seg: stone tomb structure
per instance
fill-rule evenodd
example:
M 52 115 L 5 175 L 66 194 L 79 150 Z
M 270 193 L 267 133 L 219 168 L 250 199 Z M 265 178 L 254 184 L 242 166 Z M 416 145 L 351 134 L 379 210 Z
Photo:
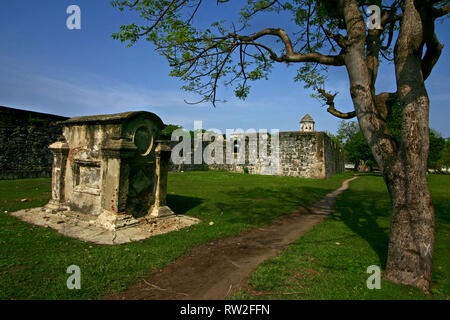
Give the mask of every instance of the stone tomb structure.
M 87 116 L 72 118 L 62 122 L 63 136 L 49 147 L 53 154 L 52 198 L 48 204 L 40 210 L 33 209 L 15 214 L 24 220 L 40 225 L 45 225 L 56 229 L 67 235 L 74 236 L 80 235 L 83 240 L 111 244 L 143 239 L 151 235 L 173 231 L 197 223 L 198 219 L 182 216 L 176 216 L 166 204 L 168 164 L 171 152 L 170 141 L 158 140 L 161 131 L 164 127 L 162 120 L 154 113 L 141 111 L 107 115 Z M 113 231 L 99 238 L 99 234 L 104 234 L 104 230 Z M 164 230 L 155 230 L 155 226 L 162 228 Z M 118 234 L 121 239 L 115 241 Z M 128 229 L 120 234 L 121 229 Z
M 72 210 L 98 217 L 98 222 L 107 228 L 118 228 L 136 223 L 138 218 L 149 214 L 155 218 L 174 214 L 165 204 L 167 189 L 167 164 L 170 157 L 170 147 L 157 139 L 164 125 L 158 116 L 149 112 L 129 112 L 120 114 L 77 117 L 62 122 L 64 139 L 54 143 L 49 147 L 54 156 L 52 180 L 52 199 L 46 207 L 58 211 Z

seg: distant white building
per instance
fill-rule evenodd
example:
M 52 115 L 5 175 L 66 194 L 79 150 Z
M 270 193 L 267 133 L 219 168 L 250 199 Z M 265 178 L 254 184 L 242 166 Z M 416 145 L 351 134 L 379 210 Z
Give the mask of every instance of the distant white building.
M 323 179 L 328 178 L 336 174 L 345 172 L 343 150 L 324 132 L 316 132 L 314 127 L 315 122 L 310 115 L 305 115 L 300 122 L 300 131 L 282 131 L 277 134 L 262 137 L 257 133 L 235 133 L 229 136 L 224 142 L 223 159 L 227 159 L 226 148 L 228 142 L 234 146 L 234 158 L 227 163 L 213 163 L 207 165 L 208 169 L 255 174 L 288 176 Z M 194 165 L 190 165 L 194 162 L 192 157 L 190 164 L 183 166 L 183 170 L 197 170 Z M 267 152 L 267 156 L 264 160 L 260 156 Z M 194 155 L 194 150 L 190 153 Z
M 307 114 L 301 119 L 300 124 L 300 131 L 303 132 L 313 132 L 315 131 L 314 126 L 315 122 L 309 114 Z

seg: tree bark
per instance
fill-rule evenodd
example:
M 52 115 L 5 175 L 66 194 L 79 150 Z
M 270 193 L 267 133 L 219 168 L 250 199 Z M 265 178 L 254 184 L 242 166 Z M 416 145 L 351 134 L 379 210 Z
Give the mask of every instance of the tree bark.
M 376 98 L 373 85 L 376 75 L 366 61 L 364 52 L 366 37 L 364 21 L 356 2 L 351 0 L 343 0 L 345 4 L 343 11 L 348 33 L 348 45 L 344 60 L 349 75 L 351 95 L 360 127 L 384 176 L 392 203 L 392 215 L 388 257 L 385 276 L 392 281 L 421 288 L 427 292 L 430 288 L 434 242 L 434 210 L 427 184 L 426 175 L 429 141 L 428 123 L 429 103 L 422 72 L 422 54 L 424 46 L 423 23 L 413 0 L 406 0 L 401 27 L 395 49 L 395 61 L 398 96 L 403 112 L 402 132 L 400 142 L 395 139 L 386 121 L 386 106 L 379 103 Z
M 434 210 L 426 178 L 428 153 L 429 153 L 429 101 L 422 71 L 422 54 L 424 46 L 423 22 L 413 0 L 408 0 L 405 4 L 404 14 L 401 28 L 395 49 L 395 60 L 397 85 L 402 112 L 402 132 L 395 169 L 386 171 L 385 177 L 392 201 L 392 214 L 391 231 L 386 272 L 386 277 L 393 281 L 416 286 L 429 292 L 432 275 L 432 258 L 434 246 Z
M 406 163 L 406 165 L 402 164 L 402 169 L 407 169 L 407 172 L 399 172 L 394 176 L 392 180 L 386 178 L 386 183 L 388 187 L 392 202 L 392 216 L 387 265 L 385 274 L 386 278 L 392 281 L 404 284 L 418 287 L 425 291 L 429 291 L 432 277 L 432 260 L 434 245 L 434 210 L 426 179 L 426 171 L 414 168 L 412 163 Z

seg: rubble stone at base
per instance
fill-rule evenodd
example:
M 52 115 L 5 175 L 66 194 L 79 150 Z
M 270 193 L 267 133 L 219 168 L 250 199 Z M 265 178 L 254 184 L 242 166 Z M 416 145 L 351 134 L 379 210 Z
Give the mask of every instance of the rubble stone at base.
M 39 226 L 51 228 L 64 235 L 70 237 L 93 243 L 111 245 L 120 244 L 147 239 L 149 237 L 180 230 L 200 222 L 200 220 L 196 218 L 183 215 L 172 215 L 164 217 L 153 218 L 149 216 L 137 219 L 131 218 L 136 221 L 127 220 L 128 215 L 116 216 L 116 220 L 109 220 L 104 216 L 105 220 L 100 223 L 99 216 L 96 220 L 92 220 L 92 215 L 82 213 L 73 211 L 53 211 L 45 207 L 21 210 L 10 214 L 26 222 Z M 106 222 L 110 222 L 115 228 L 105 229 Z

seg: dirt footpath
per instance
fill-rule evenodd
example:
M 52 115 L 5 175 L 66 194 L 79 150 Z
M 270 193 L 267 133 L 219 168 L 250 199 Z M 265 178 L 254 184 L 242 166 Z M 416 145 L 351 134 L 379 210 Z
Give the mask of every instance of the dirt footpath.
M 247 277 L 264 261 L 277 255 L 285 248 L 322 220 L 333 211 L 336 197 L 348 188 L 349 182 L 357 178 L 357 177 L 345 181 L 340 188 L 327 195 L 324 199 L 307 209 L 303 208 L 288 215 L 276 219 L 268 225 L 261 228 L 252 229 L 245 231 L 236 237 L 222 239 L 194 248 L 189 256 L 180 258 L 161 270 L 157 270 L 150 273 L 147 278 L 131 286 L 123 293 L 106 296 L 105 299 L 150 299 L 177 300 L 188 299 L 199 300 L 224 299 L 238 291 L 246 282 Z

